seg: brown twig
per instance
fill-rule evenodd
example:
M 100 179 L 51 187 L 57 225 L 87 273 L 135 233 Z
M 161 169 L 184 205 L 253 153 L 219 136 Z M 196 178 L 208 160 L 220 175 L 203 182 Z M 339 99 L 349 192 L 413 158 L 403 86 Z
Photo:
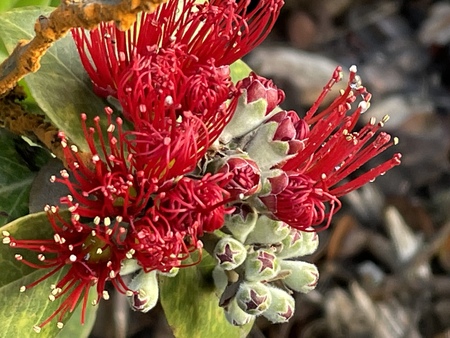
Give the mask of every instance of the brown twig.
M 54 10 L 48 17 L 40 16 L 35 23 L 35 36 L 31 41 L 21 40 L 15 48 L 11 55 L 0 65 L 0 97 L 4 96 L 16 86 L 17 82 L 30 72 L 36 72 L 40 66 L 40 60 L 50 46 L 56 41 L 65 35 L 71 28 L 78 27 L 82 27 L 88 29 L 93 29 L 101 22 L 114 21 L 120 29 L 127 29 L 135 22 L 137 13 L 141 11 L 152 11 L 161 3 L 166 0 L 62 0 L 61 5 Z
M 29 138 L 34 141 L 39 142 L 46 146 L 55 156 L 64 161 L 64 158 L 59 136 L 58 135 L 58 129 L 50 123 L 45 121 L 45 116 L 26 112 L 20 102 L 25 96 L 23 90 L 20 86 L 16 86 L 6 95 L 0 99 L 0 126 L 5 128 L 18 135 L 30 137 Z

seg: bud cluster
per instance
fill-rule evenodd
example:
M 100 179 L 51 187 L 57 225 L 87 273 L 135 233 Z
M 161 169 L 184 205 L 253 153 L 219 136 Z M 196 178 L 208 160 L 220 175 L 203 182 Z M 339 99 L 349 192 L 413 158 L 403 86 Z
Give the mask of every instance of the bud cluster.
M 237 207 L 235 213 L 226 217 L 224 232 L 229 232 L 217 242 L 213 253 L 217 263 L 213 273 L 214 282 L 228 321 L 234 325 L 244 325 L 257 316 L 262 315 L 273 323 L 280 323 L 288 321 L 293 315 L 295 307 L 294 299 L 291 295 L 293 291 L 306 293 L 314 289 L 318 281 L 319 274 L 315 265 L 299 260 L 299 257 L 313 253 L 318 248 L 318 235 L 314 232 L 306 232 L 291 228 L 284 222 L 271 219 L 267 216 L 258 214 L 254 208 L 242 205 Z M 245 213 L 244 208 L 250 208 L 249 212 Z

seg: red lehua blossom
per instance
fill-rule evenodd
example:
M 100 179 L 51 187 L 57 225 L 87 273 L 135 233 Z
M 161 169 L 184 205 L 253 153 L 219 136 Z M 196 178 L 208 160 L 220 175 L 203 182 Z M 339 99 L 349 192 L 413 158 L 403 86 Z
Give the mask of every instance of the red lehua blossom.
M 128 221 L 129 217 L 134 217 L 144 209 L 151 198 L 151 194 L 156 190 L 158 180 L 154 177 L 148 177 L 142 168 L 136 167 L 133 155 L 127 148 L 126 134 L 122 131 L 122 121 L 119 117 L 114 126 L 111 116 L 112 112 L 111 108 L 105 108 L 108 120 L 107 141 L 103 137 L 99 117 L 94 119 L 95 128 L 87 128 L 86 123 L 86 115 L 82 113 L 82 127 L 91 153 L 87 159 L 85 153 L 79 153 L 76 146 L 68 146 L 63 134 L 60 135 L 64 153 L 68 168 L 71 172 L 72 180 L 66 170 L 61 171 L 62 178 L 51 177 L 51 180 L 65 184 L 69 189 L 71 195 L 62 198 L 61 202 L 68 205 L 71 212 L 76 213 L 83 217 L 93 218 L 97 217 L 114 217 L 119 216 Z M 95 132 L 100 144 L 100 150 L 95 144 Z M 163 171 L 161 167 L 160 172 L 153 172 L 157 176 Z M 113 135 L 117 126 L 117 138 Z
M 133 231 L 128 235 L 127 240 L 131 249 L 129 252 L 130 256 L 138 261 L 143 270 L 147 272 L 155 270 L 163 272 L 168 272 L 174 267 L 180 267 L 184 266 L 182 261 L 190 257 L 193 252 L 198 251 L 200 261 L 202 244 L 197 238 L 196 230 L 196 223 L 186 227 L 182 231 L 173 228 L 171 223 L 162 215 L 150 215 L 133 222 Z
M 154 199 L 155 203 L 154 216 L 163 216 L 169 221 L 173 229 L 185 230 L 189 230 L 188 227 L 195 227 L 197 235 L 200 236 L 205 232 L 211 232 L 222 227 L 224 223 L 224 215 L 233 211 L 233 208 L 228 208 L 224 205 L 230 201 L 230 195 L 224 188 L 231 178 L 229 174 L 219 173 L 214 175 L 206 174 L 200 179 L 185 177 L 168 183 L 159 190 L 159 194 Z
M 401 154 L 396 153 L 390 159 L 364 173 L 353 178 L 348 178 L 358 169 L 379 154 L 397 142 L 396 138 L 392 141 L 390 135 L 384 132 L 377 133 L 388 117 L 377 123 L 373 119 L 358 131 L 354 130 L 360 116 L 368 107 L 371 96 L 361 84 L 356 74 L 356 67 L 351 67 L 349 81 L 346 90 L 326 108 L 317 114 L 317 110 L 323 99 L 334 84 L 342 78 L 340 66 L 313 106 L 307 113 L 304 119 L 310 126 L 310 130 L 304 142 L 304 148 L 297 155 L 281 165 L 287 176 L 276 180 L 272 182 L 272 191 L 269 195 L 262 198 L 273 214 L 293 227 L 302 230 L 312 230 L 311 226 L 315 226 L 327 221 L 323 228 L 328 227 L 331 221 L 331 217 L 340 207 L 339 197 L 359 188 L 400 163 Z M 353 113 L 346 115 L 359 94 L 363 99 Z M 304 202 L 304 207 L 292 207 L 292 200 L 296 201 L 297 206 Z
M 174 46 L 169 48 L 154 49 L 147 55 L 136 59 L 124 75 L 119 85 L 118 97 L 124 108 L 124 112 L 133 123 L 136 130 L 129 144 L 133 149 L 136 161 L 141 163 L 140 167 L 146 166 L 149 172 L 163 167 L 166 179 L 192 171 L 199 160 L 220 134 L 233 115 L 237 104 L 236 92 L 230 78 L 228 66 L 215 67 L 212 63 L 200 64 L 193 70 L 186 72 L 183 68 L 183 63 L 194 58 L 186 54 L 184 46 Z M 229 104 L 225 102 L 233 97 Z
M 194 69 L 189 70 L 184 67 L 187 60 L 196 60 L 193 56 L 187 54 L 185 46 L 175 45 L 165 48 L 153 49 L 144 57 L 137 57 L 123 75 L 118 87 L 118 98 L 124 109 L 124 113 L 134 124 L 136 130 L 144 130 L 145 126 L 150 124 L 158 130 L 170 130 L 174 128 L 177 120 L 182 117 L 184 112 L 189 112 L 202 121 L 207 128 L 212 139 L 216 139 L 230 118 L 237 103 L 230 104 L 228 108 L 225 101 L 237 95 L 230 77 L 230 71 L 228 66 L 215 67 L 212 59 L 204 63 L 198 63 Z
M 269 195 L 260 197 L 263 202 L 275 217 L 287 223 L 292 227 L 304 231 L 318 231 L 329 226 L 332 215 L 339 210 L 341 203 L 338 198 L 320 187 L 315 180 L 311 179 L 308 175 L 292 171 L 290 172 L 284 172 L 279 176 L 269 179 L 272 186 L 272 190 Z M 320 227 L 316 227 L 326 221 L 326 226 Z M 315 226 L 313 230 L 312 226 Z
M 216 66 L 229 65 L 246 54 L 263 41 L 273 26 L 283 4 L 283 0 L 260 0 L 253 9 L 249 9 L 250 1 L 220 0 L 207 1 L 203 4 L 199 4 L 194 0 L 184 0 L 180 7 L 178 0 L 170 0 L 166 3 L 161 5 L 152 14 L 142 14 L 140 18 L 130 30 L 124 32 L 119 30 L 111 23 L 101 23 L 98 28 L 88 33 L 81 29 L 76 29 L 72 31 L 82 62 L 94 85 L 94 89 L 97 94 L 104 97 L 109 95 L 116 96 L 118 83 L 123 71 L 127 68 L 136 55 L 145 55 L 153 48 L 164 48 L 175 43 L 188 46 L 187 53 L 196 56 L 199 63 L 205 63 L 213 57 Z M 196 67 L 193 62 L 190 67 Z
M 213 175 L 207 174 L 200 179 L 196 179 L 185 177 L 172 181 L 167 181 L 154 196 L 154 202 L 143 217 L 131 223 L 132 231 L 128 234 L 127 242 L 132 251 L 132 255 L 146 271 L 157 270 L 167 272 L 174 267 L 186 266 L 181 262 L 191 256 L 192 252 L 199 251 L 201 260 L 201 253 L 202 243 L 198 239 L 205 232 L 211 232 L 224 226 L 224 215 L 232 212 L 233 208 L 226 208 L 225 204 L 229 201 L 229 194 L 222 188 L 229 180 L 229 174 L 219 174 Z
M 68 312 L 72 312 L 82 299 L 82 307 L 81 322 L 84 323 L 88 294 L 91 287 L 96 286 L 98 297 L 96 303 L 102 298 L 108 299 L 108 294 L 105 290 L 105 282 L 110 280 L 119 292 L 124 293 L 128 290 L 120 275 L 121 262 L 126 256 L 126 252 L 120 241 L 120 233 L 124 230 L 120 225 L 120 218 L 112 222 L 109 218 L 105 218 L 101 225 L 99 217 L 95 220 L 93 225 L 81 224 L 79 215 L 73 214 L 70 221 L 63 220 L 56 207 L 46 207 L 50 223 L 54 231 L 53 239 L 32 240 L 18 239 L 13 238 L 9 233 L 4 233 L 3 243 L 9 244 L 11 248 L 22 248 L 39 253 L 37 257 L 41 263 L 35 263 L 26 260 L 20 255 L 16 254 L 16 259 L 34 268 L 41 269 L 52 269 L 46 274 L 29 285 L 21 287 L 21 292 L 34 286 L 58 272 L 66 266 L 70 266 L 67 272 L 56 284 L 52 289 L 49 299 L 53 301 L 59 298 L 64 298 L 57 310 L 34 329 L 37 331 L 57 316 L 58 322 L 58 327 L 62 327 L 62 322 Z

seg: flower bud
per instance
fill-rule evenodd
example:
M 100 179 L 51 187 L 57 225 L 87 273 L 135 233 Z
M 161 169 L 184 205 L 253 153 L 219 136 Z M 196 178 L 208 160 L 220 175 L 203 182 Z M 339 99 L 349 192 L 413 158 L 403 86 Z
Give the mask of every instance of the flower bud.
M 255 318 L 256 317 L 245 312 L 238 306 L 235 298 L 233 298 L 226 309 L 225 310 L 225 316 L 228 321 L 233 325 L 238 326 L 242 326 L 249 323 L 249 322 Z
M 266 318 L 273 323 L 282 323 L 286 322 L 293 316 L 295 309 L 295 303 L 294 298 L 285 291 L 274 287 L 269 287 L 272 297 L 272 301 L 269 307 L 262 315 Z
M 130 295 L 128 299 L 131 307 L 134 311 L 138 311 L 146 313 L 153 308 L 156 304 L 158 300 L 158 293 L 159 291 L 157 279 L 156 272 L 155 270 L 147 273 L 142 270 L 131 282 L 128 287 L 135 292 Z
M 249 233 L 254 229 L 256 222 L 258 218 L 258 214 L 255 209 L 250 206 L 246 204 L 236 204 L 233 214 L 229 215 L 225 215 L 225 224 L 226 228 L 230 231 L 234 238 L 235 238 L 241 242 L 244 243 Z
M 219 173 L 232 173 L 232 180 L 223 187 L 230 195 L 230 199 L 237 200 L 247 197 L 257 192 L 260 188 L 260 171 L 256 163 L 252 160 L 239 157 L 230 157 L 224 165 L 219 169 Z
M 240 285 L 235 297 L 238 305 L 242 310 L 249 314 L 257 316 L 261 314 L 268 309 L 271 302 L 272 296 L 270 291 L 267 286 L 259 282 L 244 282 L 240 284 Z
M 245 89 L 247 93 L 247 102 L 250 103 L 260 99 L 264 99 L 267 103 L 266 114 L 270 113 L 278 105 L 284 100 L 285 96 L 284 92 L 276 87 L 271 80 L 265 78 L 261 76 L 259 76 L 255 73 L 251 72 L 248 77 L 240 81 L 237 86 L 241 89 Z
M 291 230 L 290 234 L 281 241 L 282 247 L 280 251 L 277 256 L 284 259 L 300 257 L 314 253 L 318 247 L 319 243 L 319 237 L 316 232 L 309 232 L 292 229 Z
M 245 243 L 248 244 L 252 244 L 256 243 L 261 244 L 271 244 L 280 242 L 283 239 L 290 233 L 290 227 L 284 222 L 271 219 L 264 215 L 261 215 L 257 221 L 254 229 L 248 236 Z
M 302 261 L 292 261 L 280 260 L 280 265 L 282 270 L 286 270 L 291 271 L 291 274 L 287 276 L 284 280 L 284 282 L 290 289 L 298 292 L 307 293 L 315 289 L 319 279 L 319 273 L 317 267 L 313 264 Z
M 225 270 L 232 270 L 242 264 L 245 260 L 247 255 L 247 251 L 243 244 L 233 238 L 225 237 L 220 240 L 216 245 L 214 251 L 214 255 L 220 267 Z
M 278 124 L 273 140 L 288 142 L 289 146 L 288 155 L 295 154 L 304 149 L 305 144 L 304 143 L 308 136 L 309 132 L 309 127 L 307 123 L 302 119 L 300 119 L 295 111 L 286 111 L 284 110 L 277 113 L 270 118 L 267 122 L 277 122 Z
M 246 280 L 251 281 L 262 281 L 269 280 L 275 277 L 279 273 L 280 269 L 279 262 L 273 251 L 268 249 L 260 249 L 248 255 L 244 265 L 245 269 L 245 276 Z

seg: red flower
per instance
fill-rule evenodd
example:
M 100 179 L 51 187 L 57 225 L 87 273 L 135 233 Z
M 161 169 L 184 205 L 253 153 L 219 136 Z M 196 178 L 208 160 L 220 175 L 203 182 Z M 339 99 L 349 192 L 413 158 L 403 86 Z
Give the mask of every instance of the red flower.
M 272 189 L 269 195 L 260 197 L 263 202 L 275 217 L 287 223 L 292 227 L 304 231 L 317 231 L 327 228 L 331 221 L 331 216 L 340 209 L 341 204 L 338 198 L 322 188 L 312 179 L 308 175 L 296 172 L 284 172 L 279 176 L 269 179 Z M 324 222 L 327 222 L 323 227 L 316 227 Z M 313 230 L 312 226 L 315 226 Z
M 371 95 L 362 87 L 356 74 L 356 67 L 351 67 L 350 72 L 350 78 L 346 90 L 326 108 L 321 113 L 316 112 L 326 94 L 341 77 L 341 69 L 337 68 L 332 78 L 312 108 L 308 111 L 304 120 L 310 126 L 310 130 L 305 140 L 303 149 L 294 157 L 279 166 L 286 172 L 277 178 L 269 179 L 272 185 L 272 192 L 268 195 L 261 198 L 274 216 L 300 230 L 312 230 L 311 226 L 316 226 L 326 221 L 322 228 L 328 227 L 331 221 L 331 217 L 340 207 L 339 197 L 352 191 L 373 180 L 378 176 L 400 163 L 401 154 L 396 153 L 390 159 L 362 174 L 349 178 L 353 173 L 370 160 L 394 144 L 396 140 L 391 140 L 390 135 L 384 132 L 377 133 L 387 119 L 386 118 L 376 124 L 373 119 L 359 131 L 354 130 L 360 115 L 368 108 Z M 351 105 L 360 94 L 363 99 L 354 112 L 348 115 Z
M 40 269 L 45 268 L 52 269 L 47 274 L 29 285 L 21 287 L 21 293 L 60 271 L 65 265 L 70 267 L 64 277 L 58 281 L 49 297 L 51 301 L 63 297 L 64 299 L 56 311 L 35 328 L 37 332 L 54 318 L 58 319 L 58 327 L 62 327 L 62 322 L 66 314 L 73 311 L 78 304 L 79 300 L 82 299 L 82 309 L 81 320 L 83 324 L 89 291 L 92 286 L 96 287 L 98 295 L 97 302 L 102 298 L 109 298 L 108 294 L 105 288 L 106 281 L 111 281 L 118 291 L 124 293 L 128 290 L 119 273 L 121 266 L 121 261 L 125 258 L 127 253 L 120 240 L 122 234 L 125 229 L 121 227 L 121 220 L 118 218 L 112 221 L 108 218 L 102 219 L 98 218 L 90 225 L 81 223 L 79 215 L 73 213 L 70 221 L 66 221 L 60 216 L 56 207 L 47 207 L 48 218 L 54 231 L 54 239 L 30 240 L 23 240 L 15 239 L 6 232 L 3 242 L 14 248 L 23 248 L 39 253 L 37 257 L 41 263 L 37 264 L 23 259 L 22 255 L 16 255 L 16 259 L 34 268 Z
M 149 134 L 158 133 L 165 137 L 170 138 L 170 143 L 180 143 L 179 138 L 183 138 L 184 147 L 191 145 L 189 151 L 182 151 L 186 155 L 176 154 L 186 157 L 191 162 L 185 166 L 193 170 L 193 168 L 209 147 L 217 138 L 234 113 L 237 103 L 236 92 L 231 80 L 228 66 L 215 67 L 211 61 L 204 64 L 198 63 L 195 68 L 188 70 L 184 67 L 187 61 L 195 58 L 186 53 L 186 46 L 173 46 L 165 48 L 154 49 L 144 57 L 138 57 L 123 74 L 118 90 L 118 98 L 124 108 L 125 115 L 133 122 L 135 130 Z M 227 105 L 226 101 L 231 98 L 231 102 Z M 193 137 L 187 139 L 188 134 Z
M 113 217 L 120 216 L 126 221 L 143 210 L 151 198 L 151 194 L 156 191 L 158 180 L 154 179 L 166 169 L 162 168 L 152 173 L 157 176 L 147 176 L 144 168 L 137 167 L 131 152 L 126 149 L 127 144 L 126 135 L 122 130 L 122 121 L 119 117 L 114 125 L 111 118 L 112 110 L 105 108 L 109 126 L 107 130 L 108 140 L 104 139 L 99 117 L 94 119 L 95 128 L 86 128 L 86 115 L 82 114 L 82 126 L 91 154 L 86 158 L 87 153 L 80 153 L 76 146 L 68 146 L 63 134 L 60 135 L 65 157 L 70 174 L 65 170 L 61 171 L 61 179 L 54 176 L 50 180 L 64 184 L 69 188 L 71 195 L 62 198 L 61 202 L 67 205 L 72 213 L 76 213 L 83 217 L 93 218 L 98 217 Z M 101 145 L 99 150 L 95 143 L 95 133 Z M 117 125 L 117 139 L 114 133 Z
M 175 228 L 164 215 L 158 215 L 153 212 L 154 216 L 150 214 L 135 221 L 132 226 L 133 231 L 129 233 L 126 240 L 130 248 L 130 255 L 139 262 L 145 272 L 156 270 L 164 272 L 168 272 L 174 267 L 182 267 L 182 261 L 190 257 L 191 253 L 198 250 L 201 258 L 201 252 L 202 244 L 197 238 L 197 224 L 192 224 L 185 229 L 181 230 Z
M 188 46 L 187 53 L 197 57 L 196 62 L 190 63 L 191 68 L 195 68 L 197 63 L 206 64 L 212 57 L 216 66 L 229 65 L 246 54 L 262 42 L 270 31 L 280 11 L 284 0 L 266 0 L 258 1 L 254 9 L 249 8 L 250 1 L 220 0 L 207 1 L 203 4 L 195 4 L 196 0 L 183 0 L 183 4 L 179 10 L 179 0 L 170 0 L 166 3 L 161 5 L 152 14 L 143 14 L 130 30 L 123 32 L 119 30 L 111 23 L 100 24 L 98 28 L 88 33 L 78 28 L 72 31 L 82 62 L 94 85 L 94 89 L 97 94 L 104 97 L 109 95 L 116 96 L 119 79 L 124 71 L 136 55 L 144 55 L 154 48 L 166 48 L 174 43 Z
M 182 176 L 179 180 L 166 182 L 155 195 L 153 204 L 143 217 L 131 223 L 132 230 L 127 237 L 127 242 L 133 253 L 133 257 L 138 261 L 145 271 L 157 270 L 167 272 L 174 267 L 184 267 L 182 261 L 189 257 L 194 251 L 199 251 L 201 260 L 202 242 L 198 239 L 205 232 L 211 232 L 224 226 L 224 214 L 231 213 L 234 209 L 225 207 L 229 196 L 222 186 L 229 180 L 228 175 L 224 174 L 217 174 L 213 176 L 208 174 L 198 180 Z
M 173 182 L 169 182 L 159 190 L 159 195 L 155 197 L 155 204 L 154 215 L 167 218 L 173 229 L 189 231 L 188 227 L 195 227 L 197 235 L 200 236 L 205 232 L 211 232 L 220 228 L 224 225 L 224 215 L 231 212 L 235 209 L 224 206 L 230 201 L 229 193 L 223 188 L 230 180 L 230 174 L 219 173 L 214 175 L 208 174 L 204 175 L 201 179 L 196 179 L 185 177 Z

